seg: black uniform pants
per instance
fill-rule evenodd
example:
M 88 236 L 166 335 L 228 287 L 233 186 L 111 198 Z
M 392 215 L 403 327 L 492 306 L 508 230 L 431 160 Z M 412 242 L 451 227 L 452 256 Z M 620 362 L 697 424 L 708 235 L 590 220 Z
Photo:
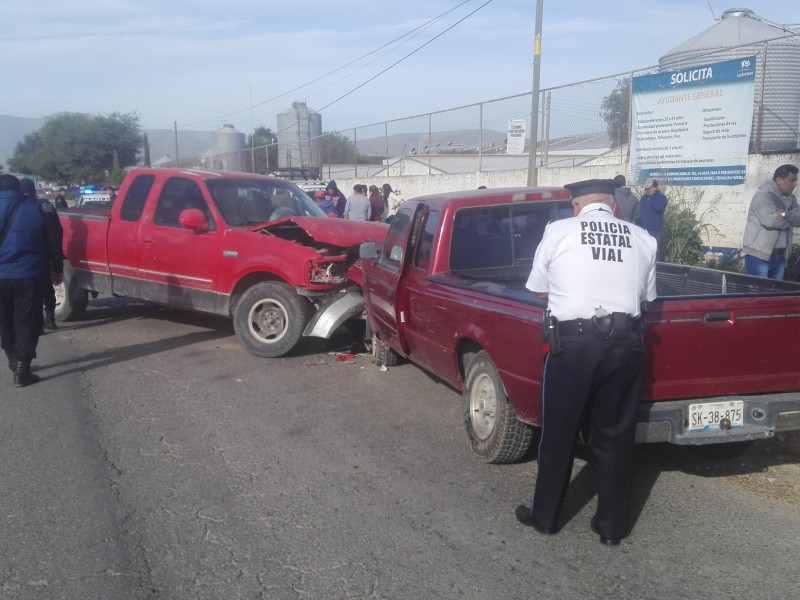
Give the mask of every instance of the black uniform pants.
M 39 278 L 33 279 L 0 279 L 0 345 L 9 359 L 22 361 L 28 363 L 36 356 L 36 347 L 38 343 L 42 307 L 41 284 Z
M 56 303 L 55 290 L 51 281 L 49 271 L 42 280 L 42 297 L 45 311 L 52 313 L 54 312 Z
M 566 491 L 572 471 L 575 442 L 583 420 L 588 418 L 598 481 L 598 503 L 596 517 L 598 528 L 607 538 L 621 538 L 627 536 L 631 486 L 633 447 L 641 393 L 642 338 L 637 326 L 622 339 L 603 339 L 589 328 L 582 334 L 561 334 L 562 350 L 558 355 L 549 354 L 546 359 L 543 384 L 543 427 L 538 453 L 538 471 L 531 513 L 540 525 L 549 531 L 556 531 Z

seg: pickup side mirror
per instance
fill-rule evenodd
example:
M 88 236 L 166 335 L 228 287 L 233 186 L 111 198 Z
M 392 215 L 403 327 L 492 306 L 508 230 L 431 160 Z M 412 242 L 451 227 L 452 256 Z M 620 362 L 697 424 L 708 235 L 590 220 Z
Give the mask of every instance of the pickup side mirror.
M 181 211 L 179 218 L 179 222 L 182 227 L 198 232 L 207 231 L 209 230 L 209 224 L 204 213 L 200 210 L 196 208 L 188 208 Z
M 377 248 L 375 242 L 362 242 L 359 247 L 359 257 L 362 259 L 375 259 L 378 255 Z

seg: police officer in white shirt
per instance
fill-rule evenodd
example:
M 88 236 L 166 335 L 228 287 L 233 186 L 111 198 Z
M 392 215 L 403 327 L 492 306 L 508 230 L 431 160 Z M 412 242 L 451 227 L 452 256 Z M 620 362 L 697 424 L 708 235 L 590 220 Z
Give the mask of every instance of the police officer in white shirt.
M 588 180 L 564 186 L 571 191 L 574 217 L 549 224 L 537 249 L 527 287 L 548 302 L 547 330 L 549 346 L 542 384 L 543 424 L 538 454 L 538 472 L 532 505 L 517 506 L 516 519 L 544 534 L 556 533 L 563 501 L 572 470 L 574 447 L 578 432 L 584 422 L 590 427 L 591 441 L 598 477 L 598 507 L 590 526 L 604 545 L 616 546 L 627 535 L 634 440 L 641 392 L 643 343 L 640 322 L 642 302 L 655 300 L 656 240 L 643 229 L 613 216 L 614 180 Z

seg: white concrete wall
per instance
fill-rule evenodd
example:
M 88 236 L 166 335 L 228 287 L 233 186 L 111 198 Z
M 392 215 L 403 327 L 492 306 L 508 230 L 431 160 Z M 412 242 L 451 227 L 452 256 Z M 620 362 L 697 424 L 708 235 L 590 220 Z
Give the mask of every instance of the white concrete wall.
M 702 197 L 695 211 L 702 221 L 711 225 L 704 243 L 709 246 L 740 248 L 749 204 L 758 187 L 771 178 L 774 171 L 778 166 L 788 163 L 800 166 L 800 154 L 749 155 L 746 181 L 743 185 L 683 187 L 665 190 L 668 196 L 679 194 L 690 200 L 702 193 Z M 492 188 L 525 186 L 527 182 L 527 169 L 505 171 L 410 175 L 360 179 L 337 178 L 337 183 L 342 191 L 350 196 L 354 183 L 380 186 L 387 181 L 395 190 L 400 190 L 404 198 L 462 190 L 473 190 L 482 185 Z M 614 164 L 538 169 L 538 181 L 540 186 L 558 186 L 571 182 L 595 178 L 610 178 L 620 173 L 627 174 L 627 165 Z M 800 243 L 800 230 L 795 234 L 795 243 Z

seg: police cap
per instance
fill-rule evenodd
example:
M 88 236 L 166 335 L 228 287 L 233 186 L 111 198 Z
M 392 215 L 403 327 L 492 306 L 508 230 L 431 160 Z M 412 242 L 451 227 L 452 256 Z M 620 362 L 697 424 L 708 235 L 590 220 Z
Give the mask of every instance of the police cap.
M 13 190 L 19 191 L 20 187 L 20 181 L 15 176 L 5 173 L 7 174 L 0 174 L 0 191 Z
M 30 195 L 34 195 L 36 192 L 35 184 L 31 179 L 27 178 L 20 179 L 20 190 L 22 194 L 27 196 Z
M 613 179 L 591 179 L 563 185 L 570 191 L 573 198 L 598 193 L 603 194 L 614 195 L 615 183 Z

